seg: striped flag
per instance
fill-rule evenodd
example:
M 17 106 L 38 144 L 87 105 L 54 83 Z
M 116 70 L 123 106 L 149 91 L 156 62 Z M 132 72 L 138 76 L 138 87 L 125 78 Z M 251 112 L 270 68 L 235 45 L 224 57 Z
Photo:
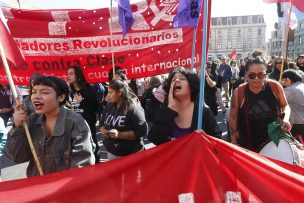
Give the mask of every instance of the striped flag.
M 290 10 L 290 8 L 291 4 L 287 2 L 285 3 L 277 3 L 278 9 L 277 8 L 279 20 L 283 21 L 285 25 L 289 24 L 290 29 L 293 30 L 297 27 L 298 23 L 297 22 L 297 18 L 294 12 L 293 13 L 293 9 L 291 9 L 291 14 L 289 14 Z
M 304 12 L 304 1 L 302 0 L 263 0 L 265 4 L 266 3 L 279 3 L 288 2 L 295 6 L 299 11 Z
M 293 9 L 290 10 L 290 7 L 291 6 L 293 6 L 289 3 L 284 3 L 284 20 L 286 24 L 289 22 L 289 23 L 289 27 L 293 30 L 297 27 L 298 23 L 297 24 L 297 19 L 295 13 L 294 14 Z M 289 13 L 291 11 L 290 15 Z M 289 19 L 289 21 L 288 21 L 288 17 Z M 290 19 L 289 17 L 290 16 Z

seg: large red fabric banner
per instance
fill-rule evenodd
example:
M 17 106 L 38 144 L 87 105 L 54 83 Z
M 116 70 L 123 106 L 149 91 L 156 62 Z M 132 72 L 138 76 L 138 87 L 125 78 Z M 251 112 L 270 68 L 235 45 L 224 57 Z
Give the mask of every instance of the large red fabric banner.
M 268 159 L 257 154 L 209 136 L 197 133 L 192 134 L 148 150 L 137 153 L 126 157 L 92 166 L 44 176 L 0 183 L 0 195 L 1 203 L 24 202 L 105 202 L 160 203 L 170 203 L 177 202 L 181 203 L 222 202 L 298 202 L 303 199 L 304 177 L 304 168 Z
M 2 11 L 7 20 L 10 31 L 22 53 L 25 57 L 28 67 L 13 68 L 12 73 L 16 84 L 28 84 L 30 75 L 36 72 L 43 74 L 59 76 L 66 80 L 67 76 L 67 70 L 70 66 L 77 65 L 82 67 L 86 77 L 90 83 L 106 81 L 108 77 L 108 72 L 112 67 L 112 51 L 115 53 L 114 60 L 115 65 L 121 66 L 126 71 L 128 78 L 134 78 L 145 77 L 153 75 L 167 73 L 173 68 L 179 66 L 184 66 L 189 68 L 191 65 L 191 56 L 193 33 L 193 28 L 172 28 L 172 22 L 177 10 L 178 0 L 167 0 L 163 1 L 155 0 L 143 0 L 131 6 L 134 18 L 134 23 L 127 35 L 123 39 L 121 27 L 118 21 L 118 7 L 112 8 L 112 19 L 110 16 L 110 8 L 97 9 L 93 10 L 26 10 L 14 9 L 2 7 Z M 197 33 L 196 52 L 194 59 L 195 66 L 199 66 L 201 62 L 202 19 L 204 11 L 201 11 L 200 22 Z M 1 63 L 0 66 L 0 83 L 7 81 Z M 111 21 L 113 34 L 111 37 L 110 26 Z M 209 11 L 211 7 L 211 0 L 207 0 L 210 2 Z
M 8 31 L 1 19 L 0 20 L 0 34 L 1 32 L 0 39 L 1 45 L 3 49 L 5 52 L 6 59 L 10 67 L 22 67 L 26 66 L 24 59 L 20 53 L 20 51 L 16 45 L 15 41 L 14 40 Z M 2 58 L 3 57 L 0 57 L 0 61 Z

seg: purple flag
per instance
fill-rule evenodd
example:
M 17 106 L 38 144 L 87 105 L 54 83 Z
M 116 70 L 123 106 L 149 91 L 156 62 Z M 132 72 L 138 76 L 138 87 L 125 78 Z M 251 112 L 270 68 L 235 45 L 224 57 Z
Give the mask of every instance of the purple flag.
M 198 25 L 198 23 L 200 12 L 202 5 L 202 0 L 180 0 L 179 2 L 178 9 L 177 13 L 173 20 L 173 27 L 177 28 L 178 27 L 193 27 Z
M 134 20 L 132 13 L 130 4 L 130 0 L 118 0 L 118 4 L 119 18 L 119 24 L 121 25 L 122 29 L 123 38 L 127 33 L 129 29 L 130 29 L 133 24 Z

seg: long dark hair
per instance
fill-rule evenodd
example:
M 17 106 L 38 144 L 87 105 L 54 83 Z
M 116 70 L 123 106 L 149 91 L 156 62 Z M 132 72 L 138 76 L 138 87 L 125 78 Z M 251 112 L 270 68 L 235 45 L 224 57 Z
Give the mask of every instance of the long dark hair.
M 77 66 L 73 66 L 68 69 L 73 69 L 74 71 L 75 76 L 76 80 L 76 82 L 79 88 L 81 89 L 87 84 L 88 84 L 85 78 L 81 68 Z M 69 84 L 72 91 L 72 92 L 76 92 L 76 91 L 75 87 L 73 83 L 71 83 Z
M 283 71 L 288 69 L 288 62 L 286 58 L 284 61 L 283 70 Z M 283 63 L 283 57 L 278 57 L 277 59 L 276 57 L 275 63 L 277 63 L 277 60 L 281 60 Z
M 118 66 L 113 67 L 115 68 L 115 75 L 117 75 L 120 77 L 118 78 L 124 81 L 128 79 L 127 78 L 125 74 L 125 71 L 119 66 Z M 115 77 L 113 75 L 113 68 L 109 70 L 108 81 L 108 82 L 112 81 Z
M 119 79 L 113 79 L 109 84 L 109 88 L 110 88 L 116 91 L 121 91 L 121 101 L 122 101 L 120 109 L 121 108 L 122 108 L 125 114 L 130 110 L 134 108 L 134 104 L 133 99 L 137 98 L 136 96 L 129 87 L 127 83 L 126 82 Z
M 199 97 L 199 94 L 200 80 L 196 73 L 194 71 L 186 70 L 186 69 L 182 67 L 178 67 L 178 68 L 173 69 L 170 73 L 168 78 L 164 81 L 163 88 L 166 93 L 166 101 L 168 96 L 171 84 L 173 78 L 176 73 L 180 73 L 184 75 L 186 78 L 189 84 L 191 93 L 191 101 L 197 101 Z

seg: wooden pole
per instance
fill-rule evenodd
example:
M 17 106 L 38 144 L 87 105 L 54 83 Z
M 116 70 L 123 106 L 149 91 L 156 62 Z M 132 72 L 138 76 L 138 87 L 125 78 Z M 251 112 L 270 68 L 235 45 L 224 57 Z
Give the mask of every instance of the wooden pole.
M 15 86 L 13 81 L 9 67 L 5 54 L 1 41 L 0 42 L 0 52 L 1 56 L 4 66 L 5 70 L 9 83 L 10 87 L 17 105 L 20 104 L 20 103 Z M 37 154 L 33 145 L 33 144 L 29 130 L 26 122 L 24 120 L 23 124 L 28 142 L 37 167 L 40 175 L 43 175 L 43 171 L 39 161 L 38 158 Z
M 290 4 L 289 13 L 287 23 L 285 27 L 285 33 L 284 40 L 282 44 L 283 44 L 283 46 L 282 51 L 283 49 L 282 56 L 283 56 L 282 59 L 282 63 L 280 73 L 279 82 L 281 82 L 282 76 L 284 69 L 284 64 L 286 59 L 287 61 L 287 50 L 288 42 L 289 26 L 290 20 L 292 9 L 292 4 Z
M 113 77 L 112 79 L 116 78 L 115 77 L 115 71 L 114 56 L 114 52 L 112 42 L 113 44 L 112 38 L 113 40 L 112 27 L 112 8 L 113 8 L 112 4 L 112 0 L 110 2 L 110 21 L 109 26 L 110 30 L 111 46 L 112 63 Z M 110 82 L 109 80 L 108 82 Z

